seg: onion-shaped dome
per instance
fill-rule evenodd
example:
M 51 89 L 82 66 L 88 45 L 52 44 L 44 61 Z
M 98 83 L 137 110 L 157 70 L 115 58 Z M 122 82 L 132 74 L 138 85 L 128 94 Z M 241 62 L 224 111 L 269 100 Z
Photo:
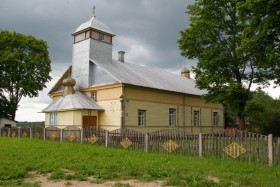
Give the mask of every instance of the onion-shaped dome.
M 75 86 L 76 82 L 75 79 L 71 78 L 72 77 L 67 77 L 67 78 L 63 80 L 62 84 L 64 85 L 62 86 Z

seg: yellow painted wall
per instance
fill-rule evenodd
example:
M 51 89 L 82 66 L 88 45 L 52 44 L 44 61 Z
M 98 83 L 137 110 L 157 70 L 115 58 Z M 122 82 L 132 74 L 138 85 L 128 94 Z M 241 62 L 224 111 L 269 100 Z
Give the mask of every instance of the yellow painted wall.
M 94 92 L 96 92 L 97 96 L 97 102 L 102 101 L 115 100 L 119 100 L 122 95 L 122 88 L 121 84 L 112 84 L 114 85 L 102 86 L 92 87 L 86 90 L 84 90 L 87 96 L 91 97 L 91 93 Z
M 124 117 L 125 123 L 125 127 L 144 132 L 151 132 L 163 129 L 176 129 L 192 133 L 204 133 L 223 130 L 224 121 L 223 108 L 221 104 L 208 103 L 199 96 L 189 95 L 184 94 L 139 87 L 125 85 L 125 94 L 122 94 L 123 86 L 119 83 L 93 87 L 83 90 L 90 98 L 92 92 L 97 92 L 97 103 L 104 108 L 104 111 L 95 111 L 90 114 L 93 116 L 98 116 L 97 120 L 98 126 L 108 130 L 112 130 L 120 128 L 122 123 L 122 99 L 124 99 L 125 109 Z M 59 114 L 59 124 L 78 124 L 82 125 L 82 116 L 88 116 L 88 111 L 74 111 L 71 113 Z M 146 110 L 146 127 L 138 127 L 138 110 Z M 176 109 L 176 127 L 169 127 L 169 108 Z M 199 111 L 199 127 L 193 127 L 193 113 L 195 110 Z M 218 112 L 219 118 L 219 122 L 218 126 L 213 126 L 213 112 Z M 49 115 L 46 113 L 46 124 L 49 124 Z M 59 98 L 59 94 L 55 94 L 53 98 L 55 99 Z
M 61 111 L 57 112 L 58 123 L 56 127 L 60 128 L 64 128 L 69 126 L 73 126 L 80 127 L 82 126 L 82 117 L 88 115 L 88 110 L 76 110 L 72 111 Z M 46 127 L 48 127 L 50 123 L 50 113 L 46 113 L 45 116 L 45 123 Z M 91 111 L 91 115 L 93 116 L 97 116 L 97 120 L 98 118 L 98 111 Z
M 206 133 L 215 131 L 219 131 L 223 129 L 223 108 L 221 104 L 206 103 L 204 99 L 200 98 L 199 96 L 185 95 L 178 93 L 167 92 L 144 88 L 130 86 L 126 86 L 125 89 L 126 95 L 125 110 L 125 127 L 130 128 L 144 132 L 152 132 L 157 130 L 166 129 L 176 129 L 181 130 L 192 133 Z M 138 127 L 138 110 L 146 110 L 146 127 Z M 169 127 L 169 108 L 176 109 L 176 121 L 177 119 L 176 127 Z M 193 121 L 193 115 L 194 111 L 199 111 L 199 126 L 194 128 Z M 217 127 L 213 127 L 213 112 L 218 112 L 219 118 L 219 123 Z
M 112 130 L 116 129 L 121 128 L 121 117 L 122 113 L 121 108 L 121 101 L 119 100 L 111 100 L 107 101 L 101 101 L 97 103 L 105 109 L 104 111 L 99 111 L 99 125 L 100 127 L 105 129 Z

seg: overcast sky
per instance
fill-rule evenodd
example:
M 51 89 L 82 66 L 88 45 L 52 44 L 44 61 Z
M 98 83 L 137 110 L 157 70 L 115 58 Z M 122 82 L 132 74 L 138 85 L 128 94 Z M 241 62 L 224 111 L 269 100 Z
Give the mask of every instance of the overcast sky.
M 72 62 L 72 49 L 73 39 L 71 35 L 79 25 L 89 20 L 92 16 L 92 7 L 94 3 L 96 7 L 96 18 L 109 26 L 116 35 L 113 39 L 113 58 L 117 60 L 117 52 L 121 50 L 126 51 L 125 58 L 127 62 L 139 64 L 179 74 L 180 70 L 185 66 L 189 69 L 197 63 L 193 60 L 189 60 L 180 56 L 177 41 L 180 36 L 180 30 L 188 27 L 187 16 L 185 12 L 187 5 L 193 2 L 192 0 L 23 0 L 1 0 L 0 11 L 0 29 L 19 32 L 28 35 L 32 35 L 47 42 L 52 63 L 51 82 L 47 84 L 47 88 L 42 91 L 37 98 L 23 98 L 16 116 L 16 120 L 21 121 L 44 121 L 44 114 L 39 112 L 52 102 L 47 94 L 48 92 Z M 278 92 L 270 90 L 271 96 L 279 96 Z

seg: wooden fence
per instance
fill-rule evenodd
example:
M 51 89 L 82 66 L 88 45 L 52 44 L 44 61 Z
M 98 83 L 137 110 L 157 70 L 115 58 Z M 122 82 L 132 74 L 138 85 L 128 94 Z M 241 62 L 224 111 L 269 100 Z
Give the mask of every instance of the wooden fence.
M 168 130 L 169 129 L 146 134 L 128 129 L 119 129 L 111 131 L 95 127 L 89 127 L 82 129 L 75 127 L 69 127 L 62 129 L 53 126 L 51 127 L 43 128 L 39 127 L 31 128 L 27 127 L 19 128 L 14 127 L 10 128 L 4 127 L 0 129 L 0 137 L 23 138 L 35 138 L 53 141 L 82 143 L 87 144 L 95 144 L 107 147 L 118 148 L 130 150 L 140 150 L 159 153 L 177 154 L 184 155 L 206 157 L 212 157 L 224 159 L 234 160 L 271 166 L 275 165 L 280 166 L 280 138 L 273 138 L 271 134 L 267 136 L 254 133 L 235 130 L 228 132 L 223 131 L 214 133 L 204 134 L 192 134 L 172 129 Z

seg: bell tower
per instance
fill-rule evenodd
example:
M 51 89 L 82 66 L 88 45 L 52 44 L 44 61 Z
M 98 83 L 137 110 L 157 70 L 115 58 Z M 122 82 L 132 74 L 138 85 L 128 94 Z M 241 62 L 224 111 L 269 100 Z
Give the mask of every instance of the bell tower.
M 91 81 L 92 71 L 90 59 L 98 61 L 104 63 L 112 63 L 112 38 L 115 36 L 108 26 L 96 19 L 95 10 L 97 8 L 93 5 L 93 17 L 88 21 L 80 25 L 72 35 L 74 39 L 73 45 L 72 60 L 72 77 L 76 80 L 76 84 L 75 89 L 83 89 L 87 88 L 91 86 Z

